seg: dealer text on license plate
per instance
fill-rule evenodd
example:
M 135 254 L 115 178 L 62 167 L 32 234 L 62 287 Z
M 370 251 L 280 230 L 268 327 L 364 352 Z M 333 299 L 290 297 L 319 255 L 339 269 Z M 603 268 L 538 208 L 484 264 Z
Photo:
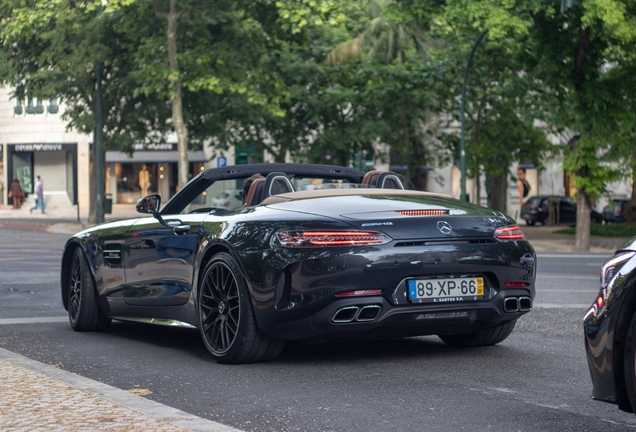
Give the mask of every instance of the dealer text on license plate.
M 415 280 L 408 280 L 409 298 L 412 301 L 430 301 L 434 302 L 457 301 L 467 300 L 473 297 L 482 297 L 484 294 L 484 281 L 482 277 L 468 277 L 464 278 L 425 279 Z

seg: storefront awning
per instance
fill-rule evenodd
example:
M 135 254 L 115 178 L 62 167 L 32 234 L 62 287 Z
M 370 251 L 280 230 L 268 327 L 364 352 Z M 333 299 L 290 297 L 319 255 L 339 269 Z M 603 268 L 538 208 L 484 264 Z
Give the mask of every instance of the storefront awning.
M 178 155 L 177 151 L 135 151 L 131 157 L 125 153 L 117 151 L 106 151 L 106 163 L 167 163 L 172 162 L 176 163 L 178 160 Z M 188 162 L 209 162 L 203 151 L 188 151 Z

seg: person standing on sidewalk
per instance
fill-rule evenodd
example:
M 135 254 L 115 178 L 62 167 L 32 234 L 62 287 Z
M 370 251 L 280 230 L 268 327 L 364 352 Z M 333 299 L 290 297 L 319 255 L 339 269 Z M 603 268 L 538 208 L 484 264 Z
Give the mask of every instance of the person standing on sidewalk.
M 19 180 L 16 177 L 11 184 L 10 189 L 8 197 L 13 199 L 13 209 L 20 209 L 22 202 L 24 199 L 24 193 L 21 187 Z
M 36 181 L 35 188 L 34 192 L 36 196 L 36 203 L 31 209 L 30 207 L 30 212 L 40 207 L 42 214 L 45 214 L 45 204 L 43 194 L 43 182 L 40 176 L 36 176 Z

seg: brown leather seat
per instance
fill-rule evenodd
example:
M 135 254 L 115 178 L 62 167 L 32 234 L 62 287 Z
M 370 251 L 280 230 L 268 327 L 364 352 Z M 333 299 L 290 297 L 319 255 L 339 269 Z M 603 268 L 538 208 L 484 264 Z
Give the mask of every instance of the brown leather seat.
M 259 178 L 254 180 L 249 189 L 247 196 L 245 200 L 244 207 L 250 207 L 259 204 L 262 200 L 262 192 L 264 189 L 266 178 Z
M 363 178 L 362 183 L 362 185 L 367 186 L 374 186 L 372 180 L 376 180 L 374 178 L 382 173 L 382 171 L 368 171 Z

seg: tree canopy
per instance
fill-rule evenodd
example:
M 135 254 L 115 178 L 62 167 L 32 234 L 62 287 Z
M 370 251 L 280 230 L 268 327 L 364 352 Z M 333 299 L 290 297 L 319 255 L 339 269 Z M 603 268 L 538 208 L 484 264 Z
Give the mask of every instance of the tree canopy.
M 0 82 L 13 88 L 16 98 L 59 98 L 65 105 L 64 119 L 79 132 L 94 133 L 96 70 L 103 69 L 104 131 L 107 146 L 132 152 L 132 144 L 163 140 L 170 131 L 177 131 L 180 149 L 209 143 L 220 151 L 233 146 L 266 150 L 274 159 L 351 164 L 357 158 L 390 160 L 392 168 L 403 170 L 419 189 L 428 188 L 426 170 L 456 162 L 458 155 L 459 92 L 467 57 L 479 33 L 490 30 L 476 53 L 469 75 L 466 111 L 468 130 L 467 155 L 469 176 L 490 178 L 489 205 L 504 211 L 510 166 L 515 163 L 540 165 L 548 155 L 562 156 L 564 169 L 576 187 L 578 200 L 577 247 L 588 248 L 590 199 L 606 193 L 609 182 L 628 175 L 634 159 L 636 68 L 636 0 L 582 0 L 576 1 L 500 0 L 260 0 L 121 0 L 76 2 L 69 0 L 4 0 L 0 2 Z M 548 142 L 547 135 L 559 138 L 560 144 Z

